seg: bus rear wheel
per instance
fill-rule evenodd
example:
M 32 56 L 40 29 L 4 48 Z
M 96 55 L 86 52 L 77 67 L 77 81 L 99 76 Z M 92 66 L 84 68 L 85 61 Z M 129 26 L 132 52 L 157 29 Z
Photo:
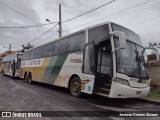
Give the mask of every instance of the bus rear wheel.
M 81 81 L 79 77 L 75 77 L 71 80 L 70 87 L 70 91 L 72 96 L 76 97 L 80 97 L 81 95 Z
M 27 74 L 26 72 L 24 76 L 24 80 L 27 84 L 28 83 L 28 79 Z
M 12 79 L 16 78 L 15 77 L 15 71 L 12 71 L 11 76 Z
M 28 78 L 28 83 L 31 84 L 32 84 L 32 75 L 33 74 L 29 73 Z

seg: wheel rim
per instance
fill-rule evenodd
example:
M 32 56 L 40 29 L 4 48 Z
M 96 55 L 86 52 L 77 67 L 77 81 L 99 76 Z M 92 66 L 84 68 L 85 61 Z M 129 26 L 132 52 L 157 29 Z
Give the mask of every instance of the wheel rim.
M 30 74 L 28 78 L 28 83 L 32 83 L 31 76 Z
M 28 82 L 31 83 L 31 79 L 29 77 Z
M 80 85 L 77 81 L 73 83 L 72 89 L 74 93 L 78 93 L 79 91 Z
M 25 82 L 29 81 L 27 80 L 27 76 L 25 74 Z

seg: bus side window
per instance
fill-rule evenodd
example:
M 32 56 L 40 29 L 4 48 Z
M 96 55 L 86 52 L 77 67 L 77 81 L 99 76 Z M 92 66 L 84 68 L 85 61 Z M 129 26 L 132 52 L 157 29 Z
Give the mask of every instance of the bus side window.
M 84 33 L 80 33 L 73 36 L 69 37 L 68 46 L 68 50 L 66 51 L 71 52 L 75 52 L 82 51 L 84 47 L 85 43 L 85 33 L 83 32 Z
M 38 56 L 36 54 L 37 48 L 30 51 L 31 52 L 30 55 L 31 56 L 30 59 L 34 59 Z
M 37 48 L 35 58 L 42 58 L 44 49 L 44 46 L 40 46 L 42 47 Z
M 54 43 L 51 43 L 44 46 L 43 58 L 44 57 L 49 57 L 53 55 L 53 53 Z
M 53 55 L 58 55 L 65 54 L 66 53 L 67 47 L 68 38 L 64 39 L 63 39 L 59 41 L 55 42 L 54 50 L 53 51 Z

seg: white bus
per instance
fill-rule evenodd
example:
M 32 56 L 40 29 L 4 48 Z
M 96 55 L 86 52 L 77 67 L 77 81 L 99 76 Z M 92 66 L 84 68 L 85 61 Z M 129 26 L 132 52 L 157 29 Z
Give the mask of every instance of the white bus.
M 126 28 L 111 22 L 96 25 L 82 30 L 53 41 L 44 45 L 31 49 L 27 51 L 23 54 L 21 66 L 20 75 L 25 81 L 25 82 L 32 83 L 32 81 L 40 82 L 57 86 L 68 88 L 73 96 L 78 97 L 83 93 L 92 94 L 96 94 L 112 98 L 132 98 L 148 96 L 147 95 L 150 89 L 150 80 L 148 72 L 147 57 L 145 51 L 146 48 L 143 47 L 140 39 L 138 35 L 130 30 Z M 157 54 L 157 59 L 159 57 Z M 157 52 L 155 48 L 155 52 Z
M 15 53 L 10 55 L 9 55 L 3 58 L 2 60 L 1 67 L 1 71 L 3 75 L 5 75 L 9 76 L 13 78 L 15 77 L 19 77 L 20 67 L 21 61 L 22 53 Z

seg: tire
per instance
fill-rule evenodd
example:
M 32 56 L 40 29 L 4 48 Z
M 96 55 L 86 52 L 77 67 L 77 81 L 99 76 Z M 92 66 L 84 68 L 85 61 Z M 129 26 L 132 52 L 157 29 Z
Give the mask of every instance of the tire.
M 4 77 L 4 71 L 2 69 L 2 74 Z
M 69 88 L 70 90 L 71 95 L 75 97 L 80 97 L 81 95 L 81 81 L 79 77 L 74 77 L 71 81 Z
M 28 79 L 27 74 L 26 72 L 24 76 L 24 80 L 27 84 L 28 83 Z
M 13 79 L 15 79 L 15 71 L 13 71 L 11 77 Z
M 28 83 L 31 84 L 33 83 L 32 79 L 32 75 L 33 74 L 29 73 L 28 78 Z

